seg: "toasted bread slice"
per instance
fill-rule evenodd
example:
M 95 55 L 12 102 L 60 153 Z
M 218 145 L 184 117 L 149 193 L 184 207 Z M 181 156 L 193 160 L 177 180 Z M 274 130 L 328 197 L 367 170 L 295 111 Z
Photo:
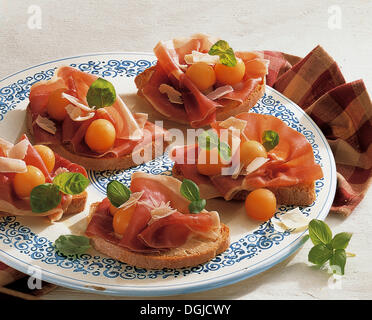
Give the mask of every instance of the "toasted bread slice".
M 107 170 L 126 169 L 151 160 L 160 155 L 159 153 L 163 153 L 168 144 L 164 139 L 157 139 L 151 142 L 151 148 L 152 152 L 147 157 L 143 157 L 143 154 L 139 148 L 136 152 L 121 157 L 105 156 L 99 158 L 95 158 L 77 154 L 73 150 L 71 144 L 47 144 L 52 150 L 70 161 L 83 166 L 87 169 L 100 171 Z M 26 123 L 30 136 L 33 137 L 32 122 L 32 116 L 29 107 L 27 107 L 26 116 Z M 142 159 L 143 161 L 139 163 L 135 162 L 133 159 Z M 143 147 L 145 149 L 150 146 L 148 145 Z
M 315 187 L 315 181 L 307 184 L 300 184 L 293 186 L 287 187 L 267 188 L 275 194 L 277 202 L 277 204 L 286 205 L 306 206 L 310 205 L 314 202 L 316 198 Z M 249 193 L 251 191 L 245 190 L 241 190 L 234 195 L 233 199 L 243 201 Z M 184 178 L 182 173 L 176 165 L 174 165 L 172 171 L 172 176 L 182 181 Z M 202 193 L 200 197 L 203 197 Z
M 96 250 L 110 257 L 125 263 L 141 268 L 151 269 L 174 268 L 179 268 L 193 266 L 204 263 L 212 259 L 217 255 L 227 250 L 229 243 L 229 228 L 221 222 L 220 237 L 216 240 L 208 240 L 193 238 L 189 239 L 183 246 L 171 249 L 162 253 L 143 253 L 133 252 L 127 249 L 114 244 L 107 241 L 102 238 L 96 236 L 91 238 L 91 243 Z M 93 203 L 90 208 L 90 215 L 92 215 L 100 203 Z
M 246 100 L 241 103 L 238 101 L 228 100 L 226 99 L 220 103 L 224 106 L 217 109 L 216 112 L 216 121 L 224 120 L 230 117 L 249 110 L 252 108 L 263 95 L 265 91 L 265 80 L 263 80 L 262 83 L 258 84 L 251 93 Z M 137 94 L 147 100 L 143 94 L 142 89 L 147 83 L 151 77 L 156 67 L 154 66 L 143 71 L 143 72 L 136 76 L 135 81 L 138 90 Z M 178 123 L 186 124 L 190 123 L 185 119 L 169 119 Z M 152 105 L 154 109 L 163 115 L 167 117 L 156 105 Z M 148 101 L 150 104 L 152 102 Z

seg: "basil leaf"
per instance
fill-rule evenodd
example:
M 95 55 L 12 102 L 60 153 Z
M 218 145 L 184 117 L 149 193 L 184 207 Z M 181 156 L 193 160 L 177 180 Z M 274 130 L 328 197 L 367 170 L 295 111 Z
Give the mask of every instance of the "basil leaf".
M 182 195 L 183 196 L 190 201 L 196 201 L 200 200 L 200 195 L 199 188 L 193 181 L 188 179 L 184 179 L 182 182 L 181 186 L 180 191 Z
M 209 150 L 213 149 L 214 147 L 218 147 L 219 143 L 219 138 L 217 134 L 214 130 L 210 129 L 210 130 L 205 131 L 198 136 L 198 144 L 201 148 Z
M 330 243 L 332 239 L 332 233 L 328 225 L 324 222 L 320 220 L 314 219 L 310 221 L 309 226 L 309 234 L 312 241 L 314 245 L 322 244 L 326 244 L 325 245 Z
M 227 143 L 223 142 L 220 142 L 220 144 L 218 146 L 219 155 L 225 160 L 227 161 L 231 160 L 232 152 L 230 147 Z
M 202 211 L 205 208 L 206 204 L 206 200 L 204 199 L 200 199 L 191 202 L 188 207 L 191 214 L 192 213 L 198 213 Z
M 325 244 L 318 244 L 313 247 L 309 252 L 308 257 L 308 261 L 317 265 L 322 265 L 331 258 L 333 254 L 333 250 L 329 249 Z
M 337 249 L 331 258 L 329 263 L 331 268 L 334 274 L 335 273 L 340 275 L 344 275 L 344 273 L 346 262 L 347 256 L 346 258 L 346 253 L 344 249 Z
M 50 183 L 46 183 L 37 186 L 33 188 L 30 194 L 30 203 L 32 212 L 39 213 L 46 212 L 57 207 L 61 201 L 62 197 L 59 188 L 55 185 Z
M 273 149 L 278 145 L 279 141 L 279 136 L 277 132 L 270 130 L 266 130 L 268 131 L 264 131 L 262 138 L 262 143 L 265 148 L 267 152 Z
M 95 107 L 95 109 L 104 108 L 102 107 L 110 106 L 115 103 L 116 97 L 116 92 L 114 86 L 108 81 L 102 78 L 99 78 L 93 82 L 89 88 L 86 98 L 89 106 L 91 107 Z
M 89 184 L 89 179 L 84 176 L 83 174 L 76 172 L 63 172 L 55 177 L 53 180 L 53 184 L 58 186 L 61 192 L 65 193 L 66 194 L 74 195 L 79 194 L 85 190 Z
M 237 61 L 233 50 L 226 41 L 222 40 L 219 40 L 211 47 L 208 53 L 210 55 L 218 55 L 220 58 L 220 62 L 224 65 L 231 67 L 234 67 L 237 63 Z
M 343 232 L 335 235 L 331 242 L 332 248 L 335 249 L 345 249 L 348 245 L 351 238 L 352 234 L 347 232 Z
M 114 180 L 114 181 L 109 182 L 107 186 L 107 196 L 113 206 L 114 205 L 115 207 L 119 207 L 124 203 L 130 198 L 131 192 L 129 188 L 123 184 L 118 181 Z
M 84 236 L 70 235 L 62 235 L 55 241 L 54 245 L 56 249 L 64 255 L 67 256 L 71 255 L 82 254 L 86 252 L 91 246 L 90 245 L 90 239 Z

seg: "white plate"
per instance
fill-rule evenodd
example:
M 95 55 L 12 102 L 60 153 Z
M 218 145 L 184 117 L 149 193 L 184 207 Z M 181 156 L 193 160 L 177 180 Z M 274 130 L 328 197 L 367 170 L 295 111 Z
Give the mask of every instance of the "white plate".
M 178 294 L 206 290 L 227 285 L 249 277 L 268 269 L 294 253 L 302 244 L 305 231 L 296 233 L 276 230 L 270 221 L 261 224 L 248 219 L 244 213 L 243 202 L 216 200 L 209 200 L 208 209 L 218 209 L 222 221 L 230 227 L 231 237 L 231 244 L 228 250 L 208 263 L 190 268 L 154 270 L 139 269 L 111 259 L 92 249 L 88 253 L 70 259 L 59 255 L 54 251 L 53 242 L 61 234 L 80 234 L 84 232 L 88 207 L 82 213 L 66 218 L 59 222 L 50 225 L 45 218 L 0 217 L 0 260 L 16 269 L 58 285 L 89 292 L 125 296 L 157 296 Z M 134 77 L 139 73 L 156 62 L 155 57 L 148 53 L 101 53 L 60 59 L 28 68 L 0 80 L 0 136 L 14 142 L 25 129 L 25 110 L 31 85 L 40 80 L 50 79 L 58 66 L 71 65 L 81 70 L 109 79 L 126 102 L 136 110 L 149 112 L 151 120 L 162 119 L 159 115 L 153 113 L 147 104 L 136 93 Z M 285 121 L 289 126 L 302 133 L 313 147 L 316 162 L 322 166 L 325 177 L 316 182 L 317 200 L 310 207 L 301 208 L 303 214 L 310 218 L 325 219 L 333 201 L 336 187 L 336 171 L 332 152 L 323 134 L 311 119 L 294 103 L 270 87 L 266 87 L 266 94 L 251 111 L 273 115 Z M 172 163 L 166 155 L 155 160 L 132 169 L 101 172 L 89 172 L 90 181 L 88 203 L 104 199 L 105 185 L 113 178 L 128 183 L 132 172 L 140 170 L 156 174 L 170 174 Z M 282 205 L 273 219 L 291 209 Z M 167 121 L 165 127 L 176 126 Z

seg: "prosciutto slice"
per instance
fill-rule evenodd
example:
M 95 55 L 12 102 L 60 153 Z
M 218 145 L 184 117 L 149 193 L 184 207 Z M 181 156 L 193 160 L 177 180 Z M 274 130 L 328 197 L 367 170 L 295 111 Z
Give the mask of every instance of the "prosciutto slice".
M 205 126 L 212 123 L 216 120 L 216 109 L 224 106 L 228 100 L 233 100 L 243 102 L 258 85 L 263 83 L 267 70 L 267 64 L 258 53 L 244 52 L 237 52 L 236 56 L 242 59 L 246 65 L 246 73 L 242 81 L 228 90 L 223 89 L 216 92 L 223 92 L 223 95 L 216 95 L 208 96 L 199 90 L 187 76 L 184 71 L 188 66 L 185 61 L 185 57 L 193 53 L 207 53 L 211 47 L 218 39 L 207 36 L 203 34 L 197 34 L 187 38 L 178 38 L 168 41 L 161 41 L 154 47 L 154 52 L 158 60 L 157 64 L 154 68 L 149 80 L 140 91 L 152 105 L 158 111 L 169 118 L 184 122 L 190 123 L 192 127 L 196 128 Z M 171 85 L 176 90 L 182 92 L 183 105 L 170 102 L 167 95 L 159 93 L 159 87 L 163 84 Z M 224 86 L 217 84 L 215 90 Z M 251 71 L 253 66 L 254 72 Z
M 283 121 L 273 116 L 246 112 L 235 117 L 248 122 L 244 130 L 244 134 L 249 140 L 253 140 L 261 142 L 261 138 L 264 131 L 269 130 L 275 130 L 279 135 L 279 144 L 268 153 L 269 161 L 266 162 L 256 170 L 245 175 L 242 175 L 234 179 L 230 176 L 226 175 L 206 176 L 199 173 L 195 164 L 182 161 L 188 158 L 187 153 L 197 154 L 198 145 L 191 146 L 179 147 L 173 150 L 171 156 L 175 163 L 176 169 L 181 172 L 183 176 L 196 182 L 201 187 L 201 192 L 205 198 L 215 197 L 216 191 L 227 200 L 231 200 L 238 191 L 245 190 L 250 191 L 259 188 L 266 188 L 285 187 L 292 186 L 303 183 L 309 183 L 317 180 L 323 177 L 323 173 L 321 167 L 315 163 L 312 147 L 303 135 L 287 126 Z M 213 126 L 217 131 L 220 129 L 218 121 Z
M 128 226 L 125 232 L 121 238 L 115 237 L 112 225 L 112 217 L 109 211 L 109 202 L 107 198 L 103 200 L 92 217 L 87 228 L 86 234 L 91 237 L 98 236 L 110 242 L 118 245 L 135 252 L 158 252 L 172 248 L 179 247 L 186 243 L 190 236 L 209 237 L 219 228 L 219 220 L 217 212 L 209 212 L 204 210 L 197 214 L 191 214 L 188 210 L 189 201 L 180 194 L 180 188 L 181 182 L 172 177 L 160 175 L 160 176 L 138 172 L 132 174 L 131 188 L 132 193 L 139 192 L 143 193 L 137 204 Z M 174 209 L 172 214 L 154 220 L 150 224 L 151 216 L 151 208 L 157 203 L 167 203 Z

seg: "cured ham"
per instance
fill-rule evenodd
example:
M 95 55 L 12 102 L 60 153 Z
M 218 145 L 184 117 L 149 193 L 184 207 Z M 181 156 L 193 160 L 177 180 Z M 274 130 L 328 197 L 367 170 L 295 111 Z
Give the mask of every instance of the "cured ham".
M 109 211 L 110 203 L 106 197 L 100 204 L 91 217 L 86 232 L 87 236 L 92 237 L 99 237 L 134 252 L 160 252 L 168 249 L 182 246 L 191 237 L 211 238 L 216 237 L 215 231 L 219 229 L 220 224 L 217 212 L 209 212 L 204 210 L 197 214 L 191 214 L 188 209 L 189 201 L 180 194 L 180 190 L 181 182 L 169 176 L 153 175 L 137 172 L 132 175 L 132 179 L 130 189 L 132 193 L 141 193 L 140 197 L 137 201 L 135 209 L 130 219 L 129 225 L 121 237 L 116 236 L 112 225 L 113 218 Z M 156 219 L 152 219 L 151 211 L 165 202 L 172 212 Z
M 23 134 L 18 143 L 14 145 L 8 142 L 0 144 L 0 153 L 8 156 L 1 157 L 5 163 L 7 159 L 8 170 L 2 164 L 0 160 L 0 213 L 30 216 L 40 216 L 47 215 L 54 221 L 61 217 L 64 211 L 71 201 L 71 196 L 63 194 L 61 202 L 56 208 L 44 213 L 36 213 L 32 212 L 29 198 L 19 198 L 14 191 L 13 182 L 15 173 L 25 171 L 19 171 L 8 167 L 12 162 L 17 161 L 17 164 L 24 163 L 20 166 L 25 168 L 29 165 L 36 167 L 44 174 L 46 183 L 52 183 L 54 177 L 62 168 L 66 171 L 73 172 L 78 172 L 87 177 L 87 172 L 83 167 L 73 163 L 55 153 L 55 164 L 53 170 L 49 172 L 46 165 L 37 151 L 29 141 L 27 136 Z M 17 159 L 9 157 L 12 155 L 17 157 Z M 6 141 L 2 139 L 0 141 Z
M 112 157 L 120 157 L 131 153 L 134 147 L 145 140 L 150 142 L 158 138 L 155 134 L 155 127 L 151 122 L 147 121 L 147 115 L 142 113 L 132 113 L 120 97 L 117 96 L 115 102 L 110 106 L 98 109 L 90 108 L 86 98 L 88 90 L 97 77 L 75 69 L 71 67 L 65 66 L 57 69 L 54 76 L 51 80 L 39 82 L 35 84 L 31 87 L 29 109 L 31 113 L 31 129 L 35 143 L 56 145 L 63 144 L 72 149 L 74 153 L 84 156 L 99 158 L 107 156 Z M 89 125 L 96 119 L 104 119 L 109 121 L 114 125 L 116 136 L 112 148 L 104 152 L 99 153 L 92 151 L 84 141 L 84 137 Z M 67 114 L 62 121 L 56 121 L 52 119 L 48 119 L 48 112 L 47 108 L 49 96 L 58 89 L 63 90 L 62 97 L 70 102 L 66 107 Z M 166 132 L 159 127 L 156 134 L 161 135 Z M 41 123 L 40 119 L 44 119 L 50 122 L 42 121 Z M 51 123 L 56 127 L 52 128 Z
M 253 140 L 261 142 L 263 133 L 267 130 L 272 130 L 278 133 L 280 138 L 278 144 L 275 148 L 268 152 L 268 160 L 260 161 L 260 165 L 253 170 L 249 170 L 244 174 L 234 178 L 230 175 L 217 175 L 207 176 L 199 173 L 197 169 L 197 160 L 193 163 L 187 163 L 187 159 L 191 157 L 186 154 L 198 155 L 198 145 L 193 145 L 175 148 L 170 155 L 175 162 L 175 170 L 181 173 L 183 177 L 191 179 L 198 184 L 200 188 L 205 187 L 205 193 L 204 194 L 207 199 L 209 193 L 213 198 L 218 193 L 227 200 L 231 200 L 238 192 L 243 190 L 250 191 L 260 188 L 272 188 L 289 187 L 313 182 L 323 177 L 323 173 L 321 167 L 315 163 L 312 147 L 303 135 L 287 126 L 283 121 L 273 116 L 246 112 L 236 116 L 237 119 L 246 121 L 246 125 L 242 133 L 246 139 Z M 221 129 L 220 122 L 216 122 L 211 126 L 218 131 Z
M 170 41 L 161 41 L 154 47 L 154 52 L 158 60 L 157 64 L 153 69 L 145 84 L 140 87 L 140 92 L 153 106 L 158 111 L 167 117 L 180 122 L 189 122 L 191 126 L 196 128 L 205 126 L 212 123 L 216 120 L 216 115 L 217 109 L 222 108 L 227 105 L 229 101 L 235 101 L 242 104 L 256 89 L 260 85 L 264 82 L 264 78 L 267 72 L 267 62 L 260 54 L 251 52 L 237 52 L 236 56 L 243 60 L 246 66 L 246 71 L 242 80 L 233 86 L 226 87 L 225 85 L 216 83 L 212 90 L 214 93 L 210 95 L 198 89 L 185 72 L 189 65 L 202 61 L 208 61 L 205 63 L 212 64 L 218 62 L 219 57 L 208 55 L 209 50 L 218 39 L 201 34 L 197 34 L 187 38 L 177 38 Z M 167 95 L 159 92 L 159 87 L 165 84 L 172 87 L 176 90 L 182 93 L 183 106 L 178 99 L 175 104 Z

